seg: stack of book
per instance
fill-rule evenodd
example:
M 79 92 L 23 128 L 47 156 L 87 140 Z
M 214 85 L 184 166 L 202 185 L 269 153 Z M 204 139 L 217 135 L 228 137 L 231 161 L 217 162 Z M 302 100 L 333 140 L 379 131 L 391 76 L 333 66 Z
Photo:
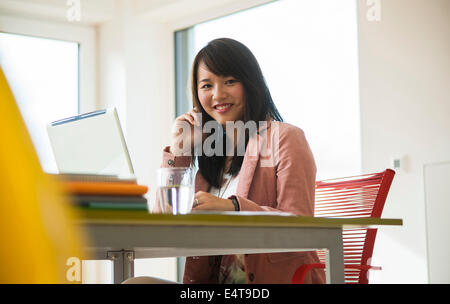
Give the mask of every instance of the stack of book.
M 108 175 L 67 174 L 57 174 L 56 177 L 62 184 L 64 189 L 69 195 L 72 203 L 79 207 L 93 209 L 114 209 L 137 210 L 148 210 L 147 200 L 144 196 L 148 191 L 148 187 L 137 184 L 136 178 L 120 178 L 116 176 Z

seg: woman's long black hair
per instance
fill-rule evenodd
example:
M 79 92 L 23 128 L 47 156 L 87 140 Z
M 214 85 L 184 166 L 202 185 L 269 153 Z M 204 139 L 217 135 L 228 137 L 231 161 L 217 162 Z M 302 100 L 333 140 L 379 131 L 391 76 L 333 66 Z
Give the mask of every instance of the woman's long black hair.
M 250 121 L 254 121 L 258 126 L 260 121 L 267 121 L 268 118 L 278 121 L 283 121 L 273 101 L 260 67 L 255 57 L 249 49 L 241 43 L 235 40 L 227 38 L 219 38 L 211 41 L 203 48 L 199 51 L 194 60 L 192 70 L 192 91 L 193 105 L 202 111 L 202 129 L 206 122 L 214 120 L 203 108 L 199 100 L 197 88 L 198 76 L 198 68 L 201 63 L 205 64 L 209 71 L 219 76 L 227 77 L 232 76 L 242 83 L 245 91 L 244 124 Z M 199 170 L 204 178 L 212 186 L 220 188 L 226 157 L 225 149 L 227 149 L 225 143 L 223 156 L 207 156 L 202 154 L 197 156 Z M 244 156 L 236 156 L 235 152 L 229 173 L 236 176 L 239 172 L 243 162 Z M 252 134 L 245 134 L 245 150 L 247 146 L 249 138 Z M 191 161 L 195 163 L 195 156 Z

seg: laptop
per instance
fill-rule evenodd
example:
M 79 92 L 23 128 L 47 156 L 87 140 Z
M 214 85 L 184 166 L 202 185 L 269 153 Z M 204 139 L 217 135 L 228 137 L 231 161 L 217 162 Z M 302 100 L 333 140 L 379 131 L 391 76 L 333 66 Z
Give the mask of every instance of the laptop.
M 75 175 L 110 176 L 125 179 L 135 179 L 134 171 L 129 153 L 121 126 L 116 108 L 114 107 L 107 109 L 83 114 L 66 118 L 52 122 L 47 125 L 47 131 L 59 173 L 62 175 Z

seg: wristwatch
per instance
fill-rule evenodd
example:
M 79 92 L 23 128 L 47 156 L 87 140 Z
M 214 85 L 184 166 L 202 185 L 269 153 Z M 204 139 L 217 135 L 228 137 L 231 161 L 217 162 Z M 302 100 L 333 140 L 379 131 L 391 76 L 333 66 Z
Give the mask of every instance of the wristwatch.
M 231 199 L 235 209 L 235 211 L 240 211 L 240 207 L 237 199 L 236 196 L 233 195 L 232 197 L 231 195 L 230 199 Z

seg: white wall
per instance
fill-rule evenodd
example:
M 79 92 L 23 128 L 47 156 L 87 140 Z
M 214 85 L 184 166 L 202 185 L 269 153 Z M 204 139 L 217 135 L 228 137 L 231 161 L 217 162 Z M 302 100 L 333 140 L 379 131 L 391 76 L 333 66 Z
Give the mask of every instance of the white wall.
M 126 82 L 127 71 L 125 53 L 125 19 L 126 13 L 124 7 L 118 13 L 113 20 L 105 22 L 96 27 L 96 34 L 97 52 L 96 56 L 97 60 L 96 64 L 97 74 L 98 92 L 96 105 L 98 109 L 115 106 L 118 110 L 119 117 L 124 131 L 126 134 L 127 126 L 126 114 L 127 92 L 127 80 Z
M 434 284 L 448 284 L 450 281 L 450 261 L 448 258 L 450 255 L 450 245 L 448 241 L 443 240 L 442 235 L 450 230 L 450 222 L 447 217 L 450 213 L 450 187 L 448 187 L 450 179 L 450 162 L 444 162 L 431 164 L 424 166 L 425 195 L 426 215 L 427 248 L 428 260 L 428 275 L 429 283 Z
M 358 0 L 359 8 L 360 90 L 363 172 L 377 171 L 390 166 L 389 161 L 392 156 L 403 156 L 406 163 L 406 170 L 397 172 L 383 212 L 383 217 L 404 219 L 404 226 L 400 228 L 380 228 L 376 241 L 373 264 L 383 266 L 382 271 L 372 273 L 371 278 L 373 283 L 427 283 L 427 264 L 423 168 L 424 164 L 450 160 L 450 0 L 381 0 L 381 20 L 377 22 L 369 22 L 365 16 L 368 8 L 365 0 Z M 448 241 L 445 232 L 442 236 L 443 243 Z

